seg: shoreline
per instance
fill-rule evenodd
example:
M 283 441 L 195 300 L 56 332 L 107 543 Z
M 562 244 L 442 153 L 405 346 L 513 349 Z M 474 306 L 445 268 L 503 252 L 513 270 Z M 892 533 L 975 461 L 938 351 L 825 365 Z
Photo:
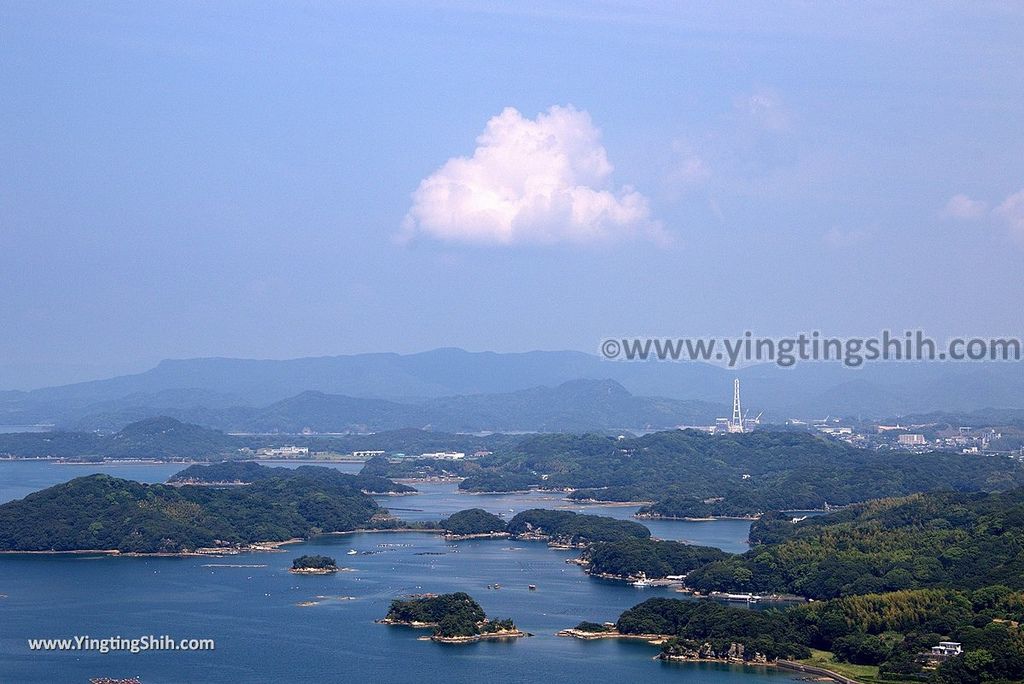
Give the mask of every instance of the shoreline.
M 437 643 L 452 644 L 466 644 L 489 640 L 509 640 L 527 637 L 532 635 L 519 629 L 513 630 L 506 630 L 470 636 L 445 637 L 441 636 L 419 637 L 423 640 L 429 640 Z
M 741 665 L 745 667 L 779 667 L 777 661 L 763 661 L 722 658 L 716 658 L 677 656 L 668 656 L 660 653 L 653 658 L 664 662 L 683 663 L 714 663 L 732 665 Z
M 828 678 L 840 684 L 860 684 L 857 680 L 819 666 L 805 664 L 798 661 L 792 661 L 783 659 L 779 659 L 775 664 L 778 668 Z
M 307 538 L 292 538 L 287 540 L 258 542 L 249 545 L 232 547 L 201 547 L 190 551 L 170 552 L 148 552 L 122 551 L 118 549 L 85 549 L 63 550 L 0 550 L 0 555 L 102 555 L 114 557 L 156 557 L 175 558 L 198 557 L 216 557 L 255 552 L 271 552 L 278 551 L 280 546 L 307 541 Z
M 434 635 L 417 637 L 420 640 L 449 644 L 465 644 L 488 640 L 506 640 L 527 637 L 533 635 L 516 628 L 512 630 L 502 630 L 468 636 L 453 636 L 449 637 Z M 437 622 L 403 621 L 385 617 L 375 620 L 375 624 L 403 627 L 414 629 L 435 629 L 439 626 Z
M 557 631 L 555 636 L 573 638 L 585 641 L 603 639 L 614 639 L 644 641 L 653 645 L 660 645 L 673 637 L 671 635 L 653 634 L 624 634 L 615 630 L 610 630 L 595 632 L 591 632 L 575 629 L 577 628 L 568 628 Z
M 238 480 L 230 481 L 225 480 L 219 481 L 206 481 L 193 478 L 182 480 L 168 480 L 162 483 L 154 483 L 174 487 L 197 487 L 220 488 L 247 487 L 253 486 L 257 482 L 250 482 Z M 405 492 L 396 492 L 360 490 L 360 492 L 368 496 L 375 497 L 388 497 L 411 496 L 421 494 L 417 491 Z
M 493 532 L 462 534 L 450 534 L 445 531 L 444 538 L 447 541 L 458 541 L 480 539 L 507 539 L 512 537 L 511 533 L 507 532 Z
M 306 541 L 317 537 L 332 536 L 343 536 L 357 534 L 386 533 L 418 533 L 443 534 L 445 530 L 438 528 L 382 528 L 378 529 L 370 528 L 362 528 L 347 531 L 325 532 L 303 540 Z
M 124 551 L 116 549 L 33 550 L 0 550 L 0 555 L 30 554 L 35 555 L 102 555 L 122 557 L 213 557 L 249 553 L 278 551 L 280 546 L 311 541 L 318 537 L 342 536 L 358 534 L 397 533 L 422 533 L 444 535 L 444 529 L 417 528 L 361 528 L 352 530 L 321 533 L 312 537 L 300 537 L 277 541 L 262 541 L 247 545 L 231 547 L 203 547 L 188 551 L 172 552 L 146 552 Z
M 747 516 L 706 516 L 702 517 L 680 516 L 670 516 L 647 513 L 638 513 L 633 516 L 641 520 L 669 520 L 693 522 L 710 522 L 722 520 L 728 520 L 747 521 L 751 522 L 759 520 L 763 514 Z
M 721 658 L 673 656 L 660 653 L 653 658 L 664 662 L 685 663 L 712 663 L 747 666 L 752 667 L 776 667 L 832 677 L 842 684 L 850 684 L 854 681 L 820 668 L 812 668 L 799 663 L 781 660 L 775 661 L 761 661 Z M 614 629 L 600 632 L 591 632 L 570 628 L 557 631 L 555 636 L 579 639 L 585 641 L 604 639 L 610 639 L 642 641 L 654 646 L 660 646 L 675 637 L 671 635 L 657 634 L 623 634 Z
M 212 461 L 167 461 L 152 459 L 106 459 L 98 461 L 83 461 L 69 460 L 65 458 L 55 457 L 42 457 L 40 458 L 20 458 L 4 459 L 11 461 L 45 461 L 54 463 L 58 465 L 83 466 L 136 465 L 134 466 L 147 465 L 180 465 L 184 466 L 197 465 L 203 465 L 213 463 Z
M 335 574 L 342 571 L 352 571 L 352 568 L 340 568 L 335 566 L 331 568 L 293 568 L 289 569 L 290 574 L 305 575 L 328 575 Z
M 595 499 L 576 499 L 566 498 L 566 501 L 575 504 L 590 506 L 613 507 L 638 507 L 647 505 L 651 505 L 656 502 L 650 501 L 607 501 Z

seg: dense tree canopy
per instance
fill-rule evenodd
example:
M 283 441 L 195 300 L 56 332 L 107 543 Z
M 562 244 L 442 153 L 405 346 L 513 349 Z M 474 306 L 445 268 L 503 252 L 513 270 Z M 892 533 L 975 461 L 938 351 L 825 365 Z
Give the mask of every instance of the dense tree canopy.
M 873 501 L 825 516 L 815 516 L 793 524 L 791 517 L 779 514 L 766 516 L 752 526 L 751 540 L 758 543 L 747 553 L 709 564 L 690 573 L 686 583 L 699 590 L 789 592 L 813 598 L 824 598 L 926 587 L 975 589 L 997 584 L 1024 590 L 1024 488 L 993 494 L 944 492 Z
M 503 519 L 480 508 L 474 508 L 457 512 L 440 522 L 440 527 L 452 534 L 461 535 L 480 534 L 506 531 L 506 523 Z
M 240 483 L 249 484 L 277 478 L 286 478 L 300 476 L 326 483 L 335 483 L 356 488 L 367 493 L 386 494 L 403 494 L 416 492 L 415 488 L 376 475 L 343 473 L 332 467 L 304 465 L 295 468 L 279 467 L 270 467 L 251 461 L 227 461 L 219 463 L 206 465 L 192 465 L 177 473 L 167 481 L 171 484 L 197 484 Z
M 408 624 L 417 623 L 435 627 L 434 636 L 441 637 L 470 637 L 499 631 L 516 629 L 512 620 L 488 620 L 481 606 L 470 596 L 463 592 L 432 596 L 425 596 L 393 600 L 387 613 L 386 620 L 398 623 Z
M 803 639 L 787 616 L 780 611 L 756 611 L 726 606 L 710 601 L 690 601 L 654 597 L 622 613 L 616 624 L 617 629 L 623 634 L 658 634 L 675 636 L 677 641 L 666 644 L 663 650 L 670 654 L 681 649 L 695 649 L 707 641 L 717 655 L 725 654 L 733 643 L 742 643 L 747 660 L 759 653 L 769 659 L 796 657 L 808 657 L 809 649 L 801 643 Z
M 715 436 L 700 431 L 665 431 L 640 437 L 619 439 L 598 435 L 545 434 L 533 436 L 473 463 L 430 464 L 449 474 L 466 478 L 459 487 L 471 491 L 515 491 L 533 487 L 572 489 L 572 498 L 611 501 L 654 501 L 642 513 L 672 517 L 743 516 L 774 510 L 822 509 L 826 504 L 845 505 L 877 498 L 944 489 L 959 491 L 995 491 L 1024 485 L 1024 466 L 1006 457 L 965 458 L 959 454 L 880 453 L 798 432 L 760 432 Z M 374 463 L 374 474 L 393 476 L 426 465 Z
M 589 572 L 624 577 L 636 577 L 642 573 L 649 578 L 660 578 L 670 575 L 682 575 L 708 563 L 727 558 L 728 554 L 716 548 L 697 546 L 674 541 L 658 541 L 640 538 L 631 538 L 613 542 L 596 543 L 590 546 L 584 554 Z
M 507 527 L 508 531 L 515 535 L 523 535 L 532 534 L 545 537 L 557 542 L 576 544 L 583 544 L 602 541 L 614 541 L 633 538 L 648 538 L 651 532 L 644 526 L 635 522 L 600 516 L 579 514 L 568 511 L 541 509 L 531 509 L 519 513 L 512 518 Z
M 995 586 L 970 592 L 964 591 L 925 589 L 833 599 L 776 610 L 754 610 L 727 606 L 708 600 L 650 599 L 622 613 L 615 625 L 620 633 L 670 635 L 675 638 L 663 645 L 663 654 L 675 657 L 722 657 L 731 651 L 750 661 L 759 653 L 768 659 L 808 657 L 810 647 L 830 651 L 838 660 L 863 665 L 879 665 L 884 678 L 902 681 L 907 678 L 941 684 L 1021 681 L 1024 677 L 1024 633 L 1018 625 L 1024 618 L 1024 593 Z M 961 642 L 965 653 L 941 663 L 937 670 L 925 671 L 928 650 L 942 640 Z M 585 623 L 577 629 L 602 630 L 602 624 Z M 741 651 L 733 648 L 733 643 L 743 646 Z
M 109 549 L 130 552 L 179 552 L 204 547 L 239 545 L 265 541 L 279 541 L 323 532 L 346 531 L 367 523 L 379 510 L 374 500 L 343 480 L 296 475 L 273 478 L 244 487 L 220 487 L 148 485 L 99 474 L 78 478 L 0 506 L 0 550 L 25 550 L 56 551 Z
M 323 555 L 302 555 L 292 560 L 292 570 L 313 569 L 321 570 L 332 569 L 337 569 L 337 565 L 335 559 L 331 557 Z
M 101 435 L 89 432 L 56 432 L 0 434 L 0 454 L 28 457 L 82 458 L 86 457 L 163 459 L 168 458 L 207 458 L 218 455 L 237 455 L 244 442 L 219 431 L 165 417 L 154 417 L 131 423 L 118 432 L 110 435 Z

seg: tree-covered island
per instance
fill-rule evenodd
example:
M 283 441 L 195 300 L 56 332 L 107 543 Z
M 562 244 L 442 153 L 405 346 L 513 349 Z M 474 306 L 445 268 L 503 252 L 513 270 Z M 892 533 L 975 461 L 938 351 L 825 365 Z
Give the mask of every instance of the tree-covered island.
M 334 558 L 323 555 L 303 555 L 293 559 L 290 572 L 297 574 L 332 574 L 338 572 L 339 568 Z
M 216 487 L 210 486 L 144 484 L 100 474 L 81 477 L 31 494 L 22 499 L 0 505 L 0 551 L 36 551 L 47 552 L 90 551 L 179 554 L 201 552 L 232 552 L 326 533 L 345 532 L 369 526 L 385 512 L 363 491 L 359 479 L 330 468 L 310 467 L 300 469 L 266 468 L 270 475 L 243 486 Z
M 432 640 L 444 643 L 467 643 L 488 639 L 513 639 L 528 635 L 517 628 L 511 619 L 496 620 L 488 619 L 482 607 L 469 594 L 458 592 L 449 594 L 416 596 L 393 600 L 386 617 L 378 621 L 382 624 L 406 626 L 416 628 L 433 628 Z

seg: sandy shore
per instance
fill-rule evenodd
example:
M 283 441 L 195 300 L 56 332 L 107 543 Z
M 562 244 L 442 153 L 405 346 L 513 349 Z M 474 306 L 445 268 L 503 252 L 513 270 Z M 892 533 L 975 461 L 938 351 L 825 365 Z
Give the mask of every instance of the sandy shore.
M 480 533 L 460 535 L 456 534 L 445 534 L 444 537 L 446 541 L 457 541 L 477 539 L 503 539 L 510 538 L 511 534 L 507 532 L 488 532 L 486 533 Z
M 280 546 L 306 541 L 304 538 L 292 538 L 287 540 L 258 542 L 248 545 L 233 547 L 204 547 L 189 551 L 175 552 L 127 552 L 116 549 L 41 550 L 6 550 L 0 551 L 2 555 L 26 554 L 35 555 L 104 555 L 124 557 L 215 557 L 253 552 L 278 551 Z
M 325 575 L 334 574 L 342 570 L 351 571 L 351 569 L 345 568 L 332 567 L 330 568 L 292 568 L 288 571 L 293 574 L 310 575 Z
M 584 640 L 609 639 L 635 640 L 644 641 L 654 645 L 659 645 L 672 638 L 670 635 L 652 634 L 623 634 L 615 630 L 609 630 L 597 632 L 591 632 L 571 628 L 558 631 L 556 635 L 562 637 L 569 637 Z
M 486 640 L 502 640 L 515 639 L 530 636 L 529 634 L 517 629 L 515 630 L 507 630 L 471 636 L 445 637 L 440 636 L 420 637 L 425 640 L 428 639 L 437 643 L 454 644 L 462 644 L 473 643 Z
M 708 522 L 724 520 L 753 521 L 759 520 L 762 515 L 750 516 L 709 516 L 705 517 L 669 516 L 654 514 L 638 514 L 633 517 L 643 520 L 670 520 L 694 522 Z

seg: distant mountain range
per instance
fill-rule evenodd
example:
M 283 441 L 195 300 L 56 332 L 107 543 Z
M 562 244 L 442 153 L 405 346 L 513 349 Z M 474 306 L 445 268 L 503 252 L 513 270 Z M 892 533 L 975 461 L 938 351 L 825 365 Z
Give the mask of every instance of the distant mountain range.
M 477 353 L 454 349 L 440 349 L 411 355 L 368 354 L 275 361 L 214 358 L 165 361 L 145 373 L 29 391 L 0 391 L 0 425 L 56 424 L 67 427 L 114 430 L 141 418 L 165 415 L 220 429 L 293 431 L 308 427 L 320 431 L 424 427 L 447 430 L 569 430 L 662 427 L 705 422 L 727 413 L 734 376 L 742 379 L 744 407 L 778 423 L 789 417 L 823 417 L 830 414 L 870 418 L 936 411 L 969 412 L 988 407 L 1024 408 L 1024 363 L 954 364 L 886 363 L 851 370 L 832 364 L 804 364 L 788 369 L 767 365 L 731 370 L 703 363 L 613 362 L 580 352 Z
M 632 395 L 617 382 L 609 380 L 575 380 L 553 387 L 539 387 L 509 393 L 468 395 L 404 402 L 306 391 L 263 407 L 233 406 L 227 408 L 155 406 L 136 405 L 81 415 L 74 420 L 73 427 L 79 430 L 116 430 L 129 423 L 155 415 L 167 415 L 184 421 L 233 432 L 299 432 L 307 429 L 317 432 L 376 432 L 411 427 L 452 432 L 494 431 L 579 432 L 612 429 L 652 429 L 708 423 L 727 409 L 724 405 L 701 401 L 640 397 Z

